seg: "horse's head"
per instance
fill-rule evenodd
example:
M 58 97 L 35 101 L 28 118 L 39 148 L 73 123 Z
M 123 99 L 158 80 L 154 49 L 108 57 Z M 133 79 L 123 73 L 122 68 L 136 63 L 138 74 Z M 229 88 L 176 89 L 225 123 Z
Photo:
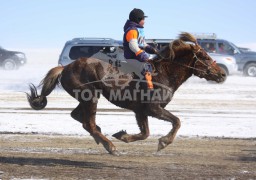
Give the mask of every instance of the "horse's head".
M 206 80 L 210 80 L 215 81 L 219 83 L 223 82 L 226 80 L 227 76 L 226 74 L 217 64 L 206 52 L 201 46 L 196 43 L 194 44 L 196 45 L 191 45 L 191 48 L 193 53 L 193 57 L 192 62 L 193 60 L 193 65 L 194 71 L 193 69 L 193 74 L 201 78 L 205 78 Z
M 179 37 L 179 39 L 173 41 L 168 48 L 165 49 L 161 52 L 163 56 L 167 57 L 169 57 L 164 59 L 169 59 L 170 62 L 171 60 L 171 64 L 175 64 L 176 67 L 180 67 L 188 69 L 186 71 L 191 73 L 201 78 L 205 78 L 206 80 L 210 80 L 215 81 L 219 83 L 224 82 L 226 78 L 226 74 L 223 71 L 216 63 L 205 51 L 197 42 L 196 38 L 190 34 L 188 33 L 181 33 Z

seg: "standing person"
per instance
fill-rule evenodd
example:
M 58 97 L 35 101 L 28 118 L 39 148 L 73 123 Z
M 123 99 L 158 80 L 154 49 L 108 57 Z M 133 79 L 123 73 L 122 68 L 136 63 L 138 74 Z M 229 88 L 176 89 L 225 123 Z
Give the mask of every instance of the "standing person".
M 129 13 L 129 18 L 126 22 L 124 26 L 123 46 L 124 48 L 124 57 L 130 61 L 137 60 L 143 63 L 147 63 L 147 64 L 143 66 L 148 68 L 144 69 L 143 74 L 145 76 L 147 83 L 149 89 L 153 89 L 152 77 L 151 72 L 152 74 L 152 69 L 151 65 L 148 63 L 149 59 L 149 55 L 146 53 L 153 54 L 157 54 L 157 51 L 152 47 L 145 42 L 144 28 L 145 20 L 146 17 L 141 9 L 137 9 L 135 8 Z

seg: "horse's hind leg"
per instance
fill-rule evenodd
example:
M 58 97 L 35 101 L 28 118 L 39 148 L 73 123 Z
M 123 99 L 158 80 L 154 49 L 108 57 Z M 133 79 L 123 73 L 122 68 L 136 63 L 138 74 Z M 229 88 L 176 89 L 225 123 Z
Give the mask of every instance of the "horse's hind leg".
M 82 106 L 80 102 L 79 104 L 71 113 L 71 117 L 76 120 L 82 123 Z
M 141 133 L 132 135 L 127 134 L 125 131 L 120 131 L 112 136 L 118 139 L 127 143 L 139 140 L 143 140 L 147 138 L 149 135 L 148 118 L 147 116 L 141 113 L 136 113 L 136 117 L 137 123 L 140 129 Z
M 97 143 L 101 143 L 110 154 L 116 154 L 116 148 L 112 143 L 112 142 L 105 137 L 100 131 L 100 129 L 96 124 L 95 120 L 97 108 L 97 103 L 95 103 L 91 101 L 88 101 L 81 104 L 82 112 L 82 120 L 83 128 L 88 131 L 93 138 L 94 138 Z
M 83 123 L 83 110 L 82 105 L 80 102 L 79 104 L 71 113 L 71 117 L 76 120 L 80 122 L 81 123 Z M 100 132 L 101 132 L 101 128 L 100 127 L 96 125 L 97 130 Z M 98 144 L 100 143 L 98 142 L 97 142 Z

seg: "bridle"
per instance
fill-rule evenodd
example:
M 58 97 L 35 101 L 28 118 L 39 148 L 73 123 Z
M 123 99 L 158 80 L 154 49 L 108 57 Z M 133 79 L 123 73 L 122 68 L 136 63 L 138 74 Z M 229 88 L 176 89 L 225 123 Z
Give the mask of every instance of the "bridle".
M 197 52 L 193 52 L 193 59 L 195 59 L 195 62 L 193 68 L 193 75 L 195 70 L 199 72 L 199 75 L 206 74 L 208 75 L 211 74 L 215 75 L 215 73 L 211 73 L 210 69 L 211 70 L 212 69 L 211 65 L 213 64 L 207 65 L 209 64 L 205 63 L 205 60 L 199 59 L 197 55 L 197 53 L 201 51 L 201 48 L 199 48 Z M 196 64 L 198 63 L 201 63 L 203 65 L 208 69 L 204 70 L 203 70 L 196 68 Z M 215 63 L 214 61 L 213 63 Z
M 195 71 L 198 71 L 199 72 L 199 76 L 203 75 L 207 75 L 211 74 L 214 75 L 218 75 L 214 73 L 213 74 L 210 70 L 213 68 L 211 66 L 205 63 L 205 61 L 198 58 L 197 53 L 198 53 L 202 50 L 201 49 L 200 47 L 196 52 L 193 52 L 193 58 L 195 61 L 194 65 L 192 66 L 183 64 L 175 61 L 171 61 L 171 63 L 177 64 L 179 65 L 193 70 L 193 75 Z M 206 67 L 208 68 L 205 70 L 201 70 L 203 69 L 196 68 L 197 63 L 201 63 L 202 64 Z M 162 59 L 167 59 L 166 57 L 162 57 L 159 53 L 158 55 L 162 58 L 158 61 L 164 60 Z M 213 63 L 215 63 L 214 61 Z

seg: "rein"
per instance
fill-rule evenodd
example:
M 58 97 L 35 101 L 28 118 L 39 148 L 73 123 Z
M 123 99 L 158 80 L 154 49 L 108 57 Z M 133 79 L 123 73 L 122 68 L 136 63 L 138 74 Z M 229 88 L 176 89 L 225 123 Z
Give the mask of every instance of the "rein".
M 215 73 L 211 73 L 209 70 L 211 69 L 211 67 L 207 65 L 204 61 L 199 59 L 196 54 L 201 50 L 200 48 L 197 52 L 193 52 L 194 55 L 193 58 L 194 59 L 196 60 L 194 64 L 194 66 L 191 66 L 183 64 L 180 63 L 175 61 L 171 61 L 171 63 L 174 63 L 187 68 L 192 69 L 193 69 L 193 74 L 195 70 L 200 72 L 204 74 L 211 74 L 216 75 Z M 202 70 L 195 67 L 198 62 L 199 62 L 208 68 L 206 69 L 208 70 Z M 159 56 L 160 56 L 161 59 L 157 61 L 159 61 L 159 62 L 165 59 L 167 59 L 167 57 L 164 57 L 160 54 L 156 54 Z

